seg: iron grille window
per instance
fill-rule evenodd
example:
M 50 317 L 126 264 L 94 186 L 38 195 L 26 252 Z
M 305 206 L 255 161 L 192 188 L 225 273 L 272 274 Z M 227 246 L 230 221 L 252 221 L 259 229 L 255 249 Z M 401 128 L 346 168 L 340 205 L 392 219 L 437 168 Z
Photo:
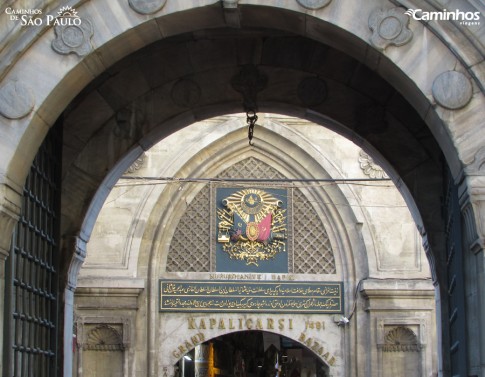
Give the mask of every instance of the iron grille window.
M 449 346 L 451 366 L 451 375 L 459 377 L 468 375 L 466 370 L 467 360 L 467 353 L 465 305 L 465 288 L 463 259 L 461 213 L 458 196 L 458 188 L 454 181 L 450 171 L 446 168 L 444 175 L 443 215 L 445 222 L 446 259 L 448 284 L 448 310 Z
M 59 139 L 53 129 L 40 148 L 31 168 L 24 187 L 21 214 L 12 239 L 11 250 L 7 265 L 5 329 L 6 338 L 5 351 L 5 376 L 22 377 L 26 376 L 49 377 L 57 375 L 57 292 L 58 244 L 60 164 Z

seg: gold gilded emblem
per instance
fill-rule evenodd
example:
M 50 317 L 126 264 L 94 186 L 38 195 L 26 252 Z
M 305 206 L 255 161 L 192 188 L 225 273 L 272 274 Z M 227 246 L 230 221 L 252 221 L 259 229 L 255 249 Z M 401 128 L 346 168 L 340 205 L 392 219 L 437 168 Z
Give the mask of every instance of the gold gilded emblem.
M 235 192 L 221 201 L 224 208 L 218 208 L 217 212 L 218 224 L 218 242 L 222 244 L 222 250 L 228 254 L 230 258 L 243 261 L 248 265 L 252 264 L 257 266 L 260 261 L 273 259 L 278 253 L 286 252 L 286 234 L 287 230 L 286 219 L 286 210 L 283 206 L 283 201 L 276 198 L 270 193 L 260 189 L 246 189 Z

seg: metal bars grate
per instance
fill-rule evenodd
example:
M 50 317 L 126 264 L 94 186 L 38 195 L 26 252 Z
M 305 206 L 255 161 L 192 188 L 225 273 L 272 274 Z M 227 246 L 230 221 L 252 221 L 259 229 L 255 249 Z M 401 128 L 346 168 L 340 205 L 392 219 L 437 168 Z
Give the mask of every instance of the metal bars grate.
M 11 252 L 7 269 L 10 283 L 6 284 L 6 300 L 7 304 L 6 323 L 10 326 L 7 330 L 9 342 L 5 349 L 8 354 L 7 372 L 6 376 L 18 377 L 23 376 L 47 377 L 56 376 L 57 310 L 58 226 L 58 201 L 60 173 L 60 154 L 56 135 L 51 131 L 41 147 L 34 161 L 24 187 L 21 214 L 13 236 Z
M 451 366 L 451 375 L 459 377 L 468 375 L 466 370 L 467 360 L 466 324 L 465 307 L 465 288 L 463 259 L 461 213 L 458 196 L 458 188 L 453 179 L 449 170 L 446 170 L 444 174 L 445 183 L 443 197 L 443 215 L 445 222 L 446 259 L 447 271 L 448 311 L 449 347 Z

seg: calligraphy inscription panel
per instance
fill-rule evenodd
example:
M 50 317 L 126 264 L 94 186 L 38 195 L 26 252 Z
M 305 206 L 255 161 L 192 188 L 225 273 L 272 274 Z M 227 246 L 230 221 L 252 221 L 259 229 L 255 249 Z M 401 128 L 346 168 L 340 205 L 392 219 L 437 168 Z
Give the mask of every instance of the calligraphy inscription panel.
M 222 281 L 213 282 L 201 281 L 169 280 L 160 280 L 160 311 L 177 312 L 258 312 L 327 314 L 342 314 L 343 302 L 343 282 L 256 282 Z

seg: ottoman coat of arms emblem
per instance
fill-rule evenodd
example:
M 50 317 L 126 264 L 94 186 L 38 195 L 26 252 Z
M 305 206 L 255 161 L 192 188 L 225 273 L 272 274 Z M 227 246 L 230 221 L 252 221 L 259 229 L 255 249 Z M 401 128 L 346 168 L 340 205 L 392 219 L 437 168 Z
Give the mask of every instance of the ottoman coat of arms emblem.
M 222 200 L 222 207 L 217 209 L 217 241 L 222 244 L 222 250 L 233 259 L 244 261 L 248 265 L 252 264 L 257 266 L 260 261 L 273 259 L 278 253 L 286 252 L 287 223 L 286 218 L 286 210 L 283 206 L 283 201 L 276 198 L 270 193 L 260 189 L 243 189 L 234 193 Z

